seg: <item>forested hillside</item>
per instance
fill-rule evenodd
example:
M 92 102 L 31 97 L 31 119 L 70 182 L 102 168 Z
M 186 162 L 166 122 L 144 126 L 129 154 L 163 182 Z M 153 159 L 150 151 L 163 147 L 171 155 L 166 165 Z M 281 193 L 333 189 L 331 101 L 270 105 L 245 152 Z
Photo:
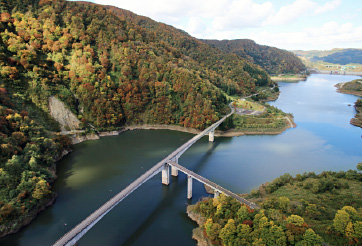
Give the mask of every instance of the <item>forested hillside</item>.
M 47 205 L 55 198 L 55 194 L 51 190 L 50 184 L 55 178 L 55 162 L 57 158 L 61 157 L 62 151 L 67 148 L 70 143 L 68 138 L 65 136 L 51 134 L 25 110 L 17 111 L 18 107 L 11 102 L 8 96 L 6 89 L 0 87 L 0 191 L 0 236 L 6 235 L 7 233 L 16 231 L 23 225 L 24 221 L 30 221 L 37 212 Z
M 199 65 L 191 68 L 200 72 L 201 77 L 206 78 L 212 83 L 229 94 L 247 94 L 257 86 L 263 86 L 272 84 L 266 72 L 247 59 L 244 59 L 234 54 L 225 53 L 216 48 L 212 48 L 201 41 L 192 37 L 183 31 L 162 23 L 156 22 L 146 17 L 136 15 L 128 11 L 113 7 L 108 7 L 108 9 L 117 15 L 138 25 L 152 32 L 157 40 L 157 42 L 166 43 L 176 48 L 184 55 L 186 60 L 193 60 Z
M 291 73 L 296 74 L 304 72 L 307 68 L 305 66 L 299 58 L 291 52 L 273 47 L 262 45 L 256 44 L 253 40 L 245 39 L 239 39 L 237 40 L 201 40 L 204 42 L 225 52 L 230 53 L 234 53 L 241 57 L 245 58 L 254 63 L 257 64 L 267 71 L 270 74 L 282 74 Z
M 205 44 L 182 31 L 134 14 L 128 11 L 82 2 L 67 2 L 63 0 L 1 0 L 0 5 L 1 12 L 0 21 L 0 221 L 0 235 L 15 231 L 25 223 L 30 221 L 34 214 L 54 196 L 49 185 L 54 178 L 54 166 L 55 160 L 69 144 L 68 139 L 57 134 L 59 126 L 49 115 L 48 98 L 54 96 L 61 100 L 82 122 L 81 128 L 88 128 L 91 124 L 98 130 L 110 130 L 126 124 L 142 124 L 146 123 L 171 124 L 202 129 L 214 122 L 229 110 L 225 93 L 246 95 L 255 92 L 257 86 L 271 85 L 271 80 L 266 72 L 250 62 L 233 54 L 226 54 Z
M 103 7 L 91 4 L 59 1 L 39 1 L 39 10 L 35 0 L 32 13 L 27 7 L 10 15 L 11 11 L 8 6 L 8 13 L 4 12 L 2 18 L 3 63 L 1 72 L 4 78 L 16 92 L 26 89 L 26 96 L 39 107 L 47 112 L 47 98 L 51 95 L 56 95 L 72 109 L 84 123 L 91 123 L 99 128 L 120 125 L 127 122 L 142 123 L 155 123 L 178 124 L 189 127 L 202 128 L 214 121 L 224 112 L 226 101 L 219 88 L 232 94 L 247 94 L 255 91 L 255 86 L 269 84 L 270 80 L 265 72 L 249 62 L 234 55 L 227 55 L 202 43 L 179 30 L 149 20 L 145 21 L 129 12 L 113 8 L 114 15 Z

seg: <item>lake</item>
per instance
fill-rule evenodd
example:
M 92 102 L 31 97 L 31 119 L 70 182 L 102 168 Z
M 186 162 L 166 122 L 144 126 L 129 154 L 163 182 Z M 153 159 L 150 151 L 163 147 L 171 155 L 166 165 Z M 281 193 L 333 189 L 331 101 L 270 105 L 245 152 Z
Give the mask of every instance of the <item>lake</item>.
M 311 75 L 307 80 L 296 83 L 279 82 L 281 94 L 278 100 L 270 104 L 294 115 L 297 127 L 275 136 L 269 135 L 263 136 L 253 135 L 228 138 L 216 137 L 213 143 L 208 142 L 208 137 L 204 137 L 191 147 L 179 160 L 180 164 L 235 193 L 245 193 L 285 173 L 295 174 L 312 171 L 318 173 L 328 170 L 334 171 L 355 169 L 358 162 L 362 162 L 362 129 L 348 124 L 356 112 L 353 106 L 358 97 L 337 93 L 334 85 L 341 82 L 347 82 L 359 77 L 353 76 L 325 75 Z M 164 130 L 138 130 L 125 132 L 118 136 L 106 137 L 99 140 L 85 142 L 74 146 L 74 151 L 58 163 L 58 179 L 53 185 L 53 190 L 59 194 L 55 204 L 44 211 L 28 226 L 16 234 L 0 239 L 0 245 L 50 245 L 85 218 L 109 199 L 166 156 L 193 136 L 187 133 Z M 186 176 L 180 173 L 178 178 L 172 177 L 170 186 L 162 186 L 161 181 L 161 173 L 155 176 L 129 196 L 109 213 L 79 241 L 79 245 L 143 245 L 196 245 L 196 241 L 191 239 L 192 230 L 197 225 L 188 218 L 185 211 L 188 204 L 195 203 L 204 196 L 208 196 L 201 183 L 193 181 L 193 197 L 190 201 L 186 199 L 187 184 Z

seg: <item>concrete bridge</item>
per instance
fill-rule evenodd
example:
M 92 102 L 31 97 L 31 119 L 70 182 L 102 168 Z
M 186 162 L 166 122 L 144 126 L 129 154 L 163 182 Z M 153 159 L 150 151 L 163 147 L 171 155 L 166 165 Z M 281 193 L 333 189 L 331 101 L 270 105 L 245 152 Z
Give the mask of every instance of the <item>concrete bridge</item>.
M 195 179 L 210 186 L 215 190 L 215 194 L 222 193 L 226 195 L 231 196 L 237 199 L 241 202 L 253 208 L 257 207 L 256 205 L 215 184 L 185 168 L 178 164 L 178 160 L 183 153 L 201 138 L 207 134 L 209 135 L 209 141 L 214 142 L 214 131 L 224 120 L 236 111 L 230 105 L 231 112 L 215 123 L 200 133 L 178 148 L 142 175 L 120 192 L 113 197 L 66 234 L 57 241 L 53 246 L 61 246 L 65 245 L 69 246 L 73 245 L 105 215 L 110 211 L 119 203 L 144 183 L 151 178 L 160 172 L 162 172 L 162 183 L 168 185 L 170 181 L 169 168 L 171 165 L 171 175 L 177 176 L 179 170 L 185 173 L 189 176 L 188 187 L 188 198 L 192 198 L 192 179 Z

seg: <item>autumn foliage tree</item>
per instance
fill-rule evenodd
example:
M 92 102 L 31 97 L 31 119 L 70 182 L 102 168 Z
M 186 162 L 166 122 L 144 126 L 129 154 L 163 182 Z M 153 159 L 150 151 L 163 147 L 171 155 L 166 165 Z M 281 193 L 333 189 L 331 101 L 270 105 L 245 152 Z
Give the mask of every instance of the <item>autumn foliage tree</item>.
M 339 234 L 343 236 L 348 240 L 349 244 L 358 244 L 362 239 L 362 218 L 361 214 L 356 211 L 356 209 L 350 206 L 345 206 L 340 210 L 338 210 L 333 221 L 333 229 Z

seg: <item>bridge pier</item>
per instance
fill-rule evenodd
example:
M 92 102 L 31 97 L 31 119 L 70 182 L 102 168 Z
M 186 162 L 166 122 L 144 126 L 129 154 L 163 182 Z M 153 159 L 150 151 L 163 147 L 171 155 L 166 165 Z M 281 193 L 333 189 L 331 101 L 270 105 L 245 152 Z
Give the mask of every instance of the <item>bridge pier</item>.
M 170 181 L 169 165 L 168 164 L 164 164 L 162 171 L 162 184 L 167 185 L 169 185 Z
M 188 176 L 188 180 L 187 191 L 187 198 L 190 199 L 192 198 L 192 178 L 189 174 Z
M 179 176 L 178 175 L 178 169 L 173 166 L 171 166 L 171 175 L 175 177 Z M 177 156 L 176 156 L 173 161 L 176 163 L 178 163 L 178 159 Z
M 171 169 L 171 175 L 175 177 L 179 176 L 178 175 L 178 169 L 176 169 L 176 168 L 172 166 Z
M 209 142 L 214 142 L 214 131 L 216 130 L 213 130 L 209 132 Z
M 220 194 L 220 192 L 218 190 L 214 190 L 214 198 L 216 198 L 217 199 Z

